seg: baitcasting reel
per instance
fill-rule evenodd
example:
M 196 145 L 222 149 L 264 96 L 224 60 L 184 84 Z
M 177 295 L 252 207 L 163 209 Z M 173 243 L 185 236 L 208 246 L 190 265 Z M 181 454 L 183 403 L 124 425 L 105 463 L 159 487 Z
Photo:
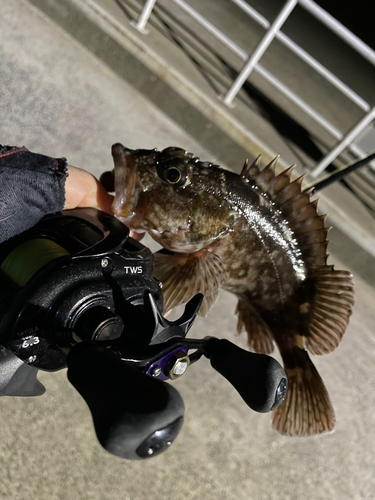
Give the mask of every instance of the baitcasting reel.
M 91 411 L 97 436 L 102 446 L 112 454 L 128 459 L 141 460 L 159 454 L 171 445 L 181 428 L 184 416 L 184 404 L 179 392 L 165 381 L 178 378 L 203 355 L 209 358 L 213 367 L 232 383 L 247 404 L 256 411 L 267 412 L 277 407 L 285 399 L 287 383 L 286 375 L 278 362 L 271 357 L 248 352 L 227 341 L 211 337 L 199 340 L 185 338 L 199 311 L 203 296 L 199 294 L 188 303 L 182 316 L 177 321 L 169 321 L 162 316 L 163 304 L 161 284 L 153 278 L 154 259 L 150 250 L 130 237 L 128 228 L 115 218 L 94 209 L 77 209 L 48 216 L 30 230 L 0 245 L 0 396 L 35 396 L 43 394 L 44 388 L 36 377 L 38 370 L 55 371 L 67 367 L 68 379 L 86 401 Z

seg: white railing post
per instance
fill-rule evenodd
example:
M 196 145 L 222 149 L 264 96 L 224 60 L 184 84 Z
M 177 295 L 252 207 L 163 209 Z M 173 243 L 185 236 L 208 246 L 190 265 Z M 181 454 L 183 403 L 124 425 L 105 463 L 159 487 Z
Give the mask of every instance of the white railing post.
M 340 143 L 316 165 L 314 169 L 310 173 L 313 177 L 317 177 L 343 150 L 350 145 L 350 144 L 375 118 L 375 107 L 374 107 L 345 135 Z
M 131 24 L 138 30 L 143 34 L 147 34 L 147 30 L 145 28 L 153 9 L 155 4 L 157 0 L 146 0 L 146 2 L 139 17 L 137 21 L 132 21 Z
M 223 100 L 226 105 L 230 105 L 237 94 L 247 79 L 262 56 L 275 37 L 277 33 L 288 17 L 296 5 L 299 0 L 288 0 L 284 7 L 270 27 L 261 41 L 241 71 L 224 97 Z

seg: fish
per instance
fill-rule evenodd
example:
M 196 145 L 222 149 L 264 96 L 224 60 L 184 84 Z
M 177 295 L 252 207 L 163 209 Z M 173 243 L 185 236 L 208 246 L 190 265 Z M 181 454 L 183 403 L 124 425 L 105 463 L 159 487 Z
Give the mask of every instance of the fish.
M 325 226 L 326 216 L 318 214 L 317 201 L 312 199 L 313 188 L 303 189 L 304 176 L 293 178 L 293 166 L 276 174 L 277 157 L 262 169 L 260 157 L 251 163 L 246 161 L 239 175 L 210 162 L 201 160 L 183 148 L 169 147 L 162 150 L 129 149 L 118 143 L 112 146 L 115 178 L 115 195 L 112 208 L 116 217 L 137 233 L 148 233 L 163 249 L 155 254 L 155 276 L 162 284 L 166 311 L 185 303 L 198 293 L 204 294 L 200 315 L 206 316 L 214 303 L 221 288 L 237 296 L 237 332 L 247 331 L 249 350 L 264 354 L 271 354 L 277 344 L 288 380 L 288 389 L 285 401 L 272 412 L 272 427 L 281 434 L 291 436 L 310 436 L 334 431 L 336 417 L 327 389 L 309 355 L 329 354 L 338 346 L 347 327 L 354 303 L 353 275 L 348 271 L 336 269 L 327 263 L 328 232 L 330 228 Z

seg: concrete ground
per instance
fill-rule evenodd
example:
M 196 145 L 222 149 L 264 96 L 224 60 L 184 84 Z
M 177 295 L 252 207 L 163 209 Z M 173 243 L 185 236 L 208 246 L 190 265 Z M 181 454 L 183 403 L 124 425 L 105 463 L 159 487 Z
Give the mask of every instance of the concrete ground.
M 269 415 L 257 414 L 248 409 L 232 387 L 203 360 L 191 367 L 187 374 L 174 384 L 183 396 L 186 407 L 186 420 L 180 435 L 169 451 L 147 462 L 125 462 L 108 454 L 97 444 L 89 412 L 84 402 L 67 381 L 65 372 L 39 374 L 47 390 L 44 396 L 35 399 L 5 398 L 0 399 L 0 498 L 6 500 L 45 500 L 106 499 L 139 500 L 149 497 L 169 500 L 208 499 L 300 500 L 306 498 L 313 500 L 339 499 L 348 500 L 373 499 L 375 480 L 373 471 L 375 434 L 374 425 L 375 398 L 373 368 L 375 360 L 374 323 L 375 291 L 354 272 L 356 280 L 356 305 L 350 325 L 339 349 L 334 354 L 313 359 L 330 392 L 337 415 L 337 430 L 331 435 L 305 439 L 281 437 L 271 430 Z M 0 143 L 24 144 L 32 150 L 55 156 L 66 156 L 70 163 L 87 169 L 97 175 L 112 166 L 110 145 L 120 140 L 131 147 L 165 147 L 173 144 L 182 146 L 210 160 L 209 152 L 174 122 L 38 10 L 23 0 L 7 0 L 0 3 L 1 29 Z M 195 337 L 210 335 L 229 338 L 244 346 L 245 338 L 235 339 L 234 297 L 223 293 L 208 318 L 198 320 L 192 332 Z M 330 260 L 340 268 L 350 268 L 349 254 L 343 263 L 334 254 Z

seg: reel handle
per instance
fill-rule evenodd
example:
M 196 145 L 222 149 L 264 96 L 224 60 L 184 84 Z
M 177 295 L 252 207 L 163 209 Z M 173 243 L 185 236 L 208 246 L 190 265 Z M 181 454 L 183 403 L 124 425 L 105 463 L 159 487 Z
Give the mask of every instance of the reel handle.
M 92 414 L 95 430 L 100 444 L 109 452 L 119 457 L 134 460 L 146 459 L 160 453 L 172 444 L 182 426 L 184 415 L 184 404 L 179 392 L 169 385 L 144 374 L 123 361 L 117 353 L 90 342 L 82 342 L 73 347 L 67 358 L 68 368 L 68 379 L 85 400 Z
M 272 357 L 265 355 L 252 353 L 244 350 L 224 339 L 210 338 L 207 343 L 205 355 L 210 359 L 212 367 L 227 379 L 235 388 L 239 393 L 247 405 L 255 411 L 263 413 L 273 410 L 283 402 L 285 398 L 287 389 L 287 377 L 281 365 Z

